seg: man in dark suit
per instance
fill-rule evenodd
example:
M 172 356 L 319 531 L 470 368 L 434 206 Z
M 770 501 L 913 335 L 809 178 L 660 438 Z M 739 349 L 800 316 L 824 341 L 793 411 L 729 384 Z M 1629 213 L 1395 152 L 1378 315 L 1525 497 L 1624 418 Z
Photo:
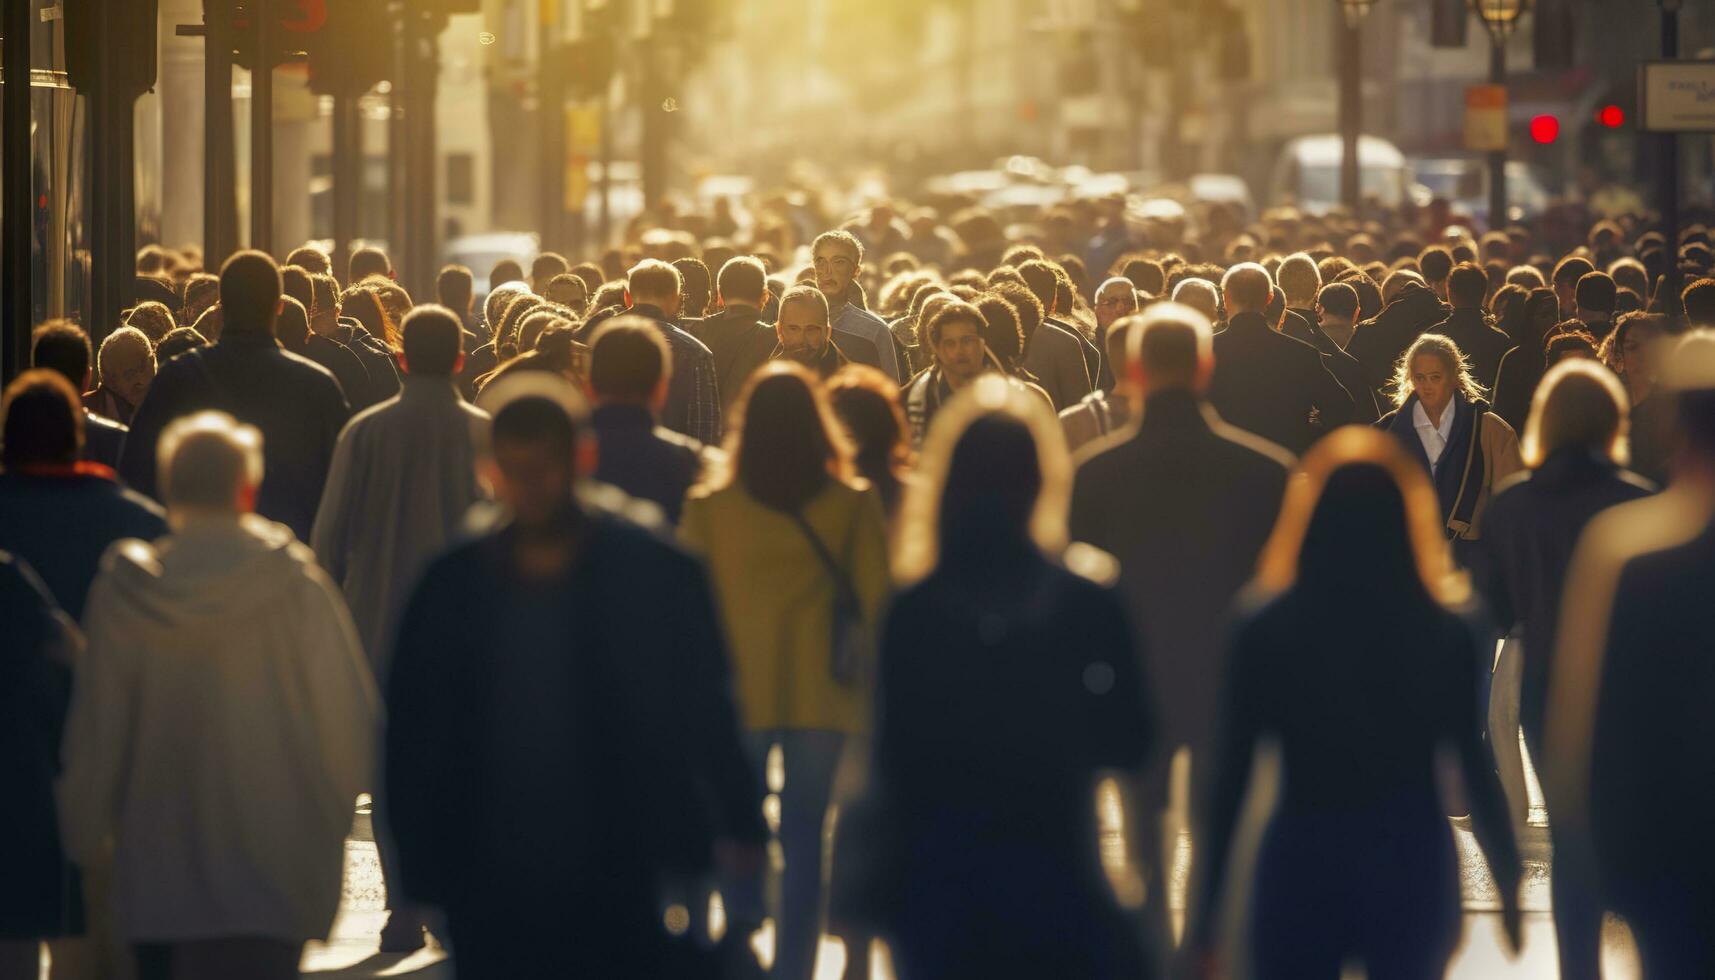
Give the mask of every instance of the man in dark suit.
M 1482 268 L 1473 263 L 1461 263 L 1453 269 L 1448 278 L 1448 296 L 1452 310 L 1446 319 L 1430 328 L 1429 332 L 1442 334 L 1452 340 L 1468 360 L 1473 375 L 1486 391 L 1493 392 L 1501 359 L 1514 345 L 1506 333 L 1495 327 L 1482 307 L 1487 288 L 1487 275 Z
M 1202 398 L 1219 366 L 1208 320 L 1189 306 L 1162 302 L 1113 326 L 1129 333 L 1125 383 L 1142 409 L 1140 424 L 1087 445 L 1079 454 L 1070 514 L 1071 537 L 1110 552 L 1121 564 L 1120 586 L 1138 631 L 1151 691 L 1156 691 L 1166 751 L 1134 807 L 1140 818 L 1135 825 L 1153 897 L 1167 865 L 1159 851 L 1161 812 L 1167 804 L 1167 766 L 1176 747 L 1191 748 L 1196 785 L 1208 772 L 1224 658 L 1224 617 L 1234 597 L 1247 580 L 1278 515 L 1292 458 L 1284 449 L 1223 422 Z M 1154 929 L 1165 928 L 1165 904 L 1154 899 Z
M 1228 328 L 1214 337 L 1215 370 L 1208 391 L 1209 400 L 1225 421 L 1296 453 L 1305 451 L 1321 433 L 1354 420 L 1353 398 L 1326 369 L 1316 348 L 1277 332 L 1264 316 L 1273 288 L 1267 271 L 1255 263 L 1242 263 L 1227 270 L 1221 286 L 1229 320 Z
M 622 316 L 609 319 L 593 335 L 588 379 L 597 404 L 591 419 L 597 440 L 596 480 L 613 485 L 634 497 L 655 503 L 669 522 L 677 525 L 686 493 L 702 471 L 705 449 L 698 441 L 657 425 L 656 414 L 665 400 L 672 367 L 671 350 L 654 325 L 638 317 Z
M 263 252 L 243 251 L 230 258 L 222 268 L 219 295 L 225 325 L 216 344 L 190 350 L 163 365 L 135 415 L 120 457 L 120 473 L 133 488 L 158 499 L 156 443 L 168 423 L 181 416 L 209 408 L 224 411 L 262 431 L 265 470 L 254 507 L 257 514 L 287 525 L 300 540 L 308 540 L 339 432 L 350 414 L 337 380 L 326 369 L 281 348 L 275 336 L 275 321 L 283 306 L 281 274 L 273 259 Z
M 1385 305 L 1377 315 L 1360 323 L 1345 350 L 1359 361 L 1379 404 L 1387 404 L 1398 361 L 1414 341 L 1430 327 L 1445 320 L 1451 311 L 1435 294 L 1418 274 L 1402 269 L 1389 276 L 1381 288 Z
M 1381 414 L 1373 394 L 1365 381 L 1361 365 L 1320 328 L 1320 318 L 1314 309 L 1321 284 L 1320 273 L 1314 260 L 1307 253 L 1295 253 L 1282 260 L 1274 275 L 1286 308 L 1279 328 L 1281 333 L 1315 347 L 1323 356 L 1324 366 L 1348 392 L 1354 403 L 1353 423 L 1364 424 L 1374 422 Z
M 89 390 L 91 375 L 91 345 L 87 333 L 78 325 L 66 320 L 52 320 L 36 328 L 32 335 L 31 366 L 55 370 L 80 392 Z M 116 469 L 128 426 L 89 410 L 80 403 L 85 437 L 79 459 Z
M 709 348 L 713 356 L 723 412 L 729 411 L 752 373 L 767 362 L 777 342 L 774 329 L 764 321 L 762 311 L 769 298 L 766 270 L 759 260 L 751 256 L 737 256 L 727 261 L 718 272 L 716 280 L 718 311 L 700 320 L 686 320 L 682 328 Z

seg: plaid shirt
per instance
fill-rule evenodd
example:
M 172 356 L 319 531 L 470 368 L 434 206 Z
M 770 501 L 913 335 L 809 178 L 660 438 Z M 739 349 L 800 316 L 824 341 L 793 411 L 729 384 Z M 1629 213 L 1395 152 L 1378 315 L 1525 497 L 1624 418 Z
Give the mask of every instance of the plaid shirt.
M 691 437 L 707 445 L 718 445 L 722 435 L 722 413 L 714 358 L 709 348 L 688 333 L 669 322 L 658 307 L 639 304 L 625 312 L 651 319 L 663 333 L 671 350 L 673 362 L 667 398 L 660 415 L 660 422 L 664 427 Z

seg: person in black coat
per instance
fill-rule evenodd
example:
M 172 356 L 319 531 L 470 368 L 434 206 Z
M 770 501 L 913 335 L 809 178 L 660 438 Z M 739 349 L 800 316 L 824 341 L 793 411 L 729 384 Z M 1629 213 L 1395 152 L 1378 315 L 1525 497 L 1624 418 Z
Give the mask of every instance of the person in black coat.
M 1454 267 L 1448 279 L 1448 296 L 1452 309 L 1446 319 L 1430 328 L 1429 332 L 1449 337 L 1467 357 L 1476 380 L 1486 390 L 1493 392 L 1501 360 L 1514 345 L 1506 333 L 1495 327 L 1483 307 L 1487 286 L 1487 276 L 1480 266 L 1467 262 Z
M 614 317 L 602 325 L 592 337 L 589 382 L 597 404 L 590 420 L 597 440 L 597 461 L 594 478 L 658 506 L 669 523 L 677 525 L 687 492 L 703 471 L 704 447 L 692 439 L 657 425 L 656 413 L 665 399 L 671 365 L 671 351 L 655 326 L 637 317 Z
M 1214 368 L 1209 323 L 1196 309 L 1165 302 L 1114 326 L 1130 332 L 1127 374 L 1141 390 L 1143 410 L 1138 424 L 1079 452 L 1070 513 L 1072 539 L 1103 549 L 1121 562 L 1119 585 L 1137 632 L 1151 689 L 1159 693 L 1163 749 L 1150 779 L 1138 793 L 1143 811 L 1132 821 L 1133 849 L 1151 888 L 1165 879 L 1160 818 L 1168 803 L 1167 762 L 1178 747 L 1190 747 L 1194 785 L 1213 773 L 1213 734 L 1225 652 L 1221 641 L 1228 607 L 1250 575 L 1277 517 L 1293 459 L 1285 450 L 1221 421 L 1200 397 Z M 1164 915 L 1151 925 L 1160 937 L 1169 936 Z
M 128 538 L 153 539 L 167 532 L 164 512 L 153 502 L 120 486 L 111 470 L 102 465 L 78 461 L 84 415 L 75 390 L 55 371 L 39 369 L 24 373 L 8 387 L 5 396 L 0 481 L 0 548 L 30 563 L 47 586 L 57 605 L 76 620 L 81 620 L 88 591 L 99 570 L 101 557 L 113 542 Z
M 280 273 L 271 256 L 249 250 L 233 256 L 222 269 L 220 289 L 224 326 L 217 344 L 188 351 L 162 366 L 136 414 L 121 457 L 120 474 L 138 491 L 158 498 L 156 448 L 162 430 L 175 418 L 204 409 L 220 409 L 262 431 L 265 470 L 254 508 L 259 515 L 287 525 L 300 540 L 308 540 L 338 435 L 350 413 L 335 377 L 316 364 L 282 349 L 274 336 L 275 319 L 283 305 Z
M 911 490 L 904 541 L 917 550 L 900 558 L 910 575 L 923 575 L 896 598 L 881 635 L 872 791 L 881 803 L 881 859 L 887 886 L 877 902 L 900 980 L 987 976 L 1062 976 L 1101 980 L 1153 976 L 1145 951 L 1114 900 L 1100 861 L 1094 798 L 1101 773 L 1139 774 L 1153 747 L 1150 702 L 1122 601 L 1104 582 L 1112 577 L 1110 558 L 1031 534 L 1037 510 L 1062 506 L 1067 464 L 1057 425 L 1039 399 L 997 376 L 984 376 L 948 404 L 926 450 L 926 470 L 941 476 Z
M 31 366 L 56 370 L 79 392 L 88 390 L 91 379 L 91 346 L 87 332 L 71 321 L 59 320 L 46 323 L 36 328 L 32 335 L 31 350 Z M 116 469 L 127 431 L 126 425 L 89 410 L 80 400 L 84 437 L 79 459 Z
M 26 562 L 0 550 L 0 674 L 0 800 L 0 866 L 6 869 L 0 877 L 0 976 L 12 980 L 35 980 L 38 974 L 41 941 L 80 934 L 84 929 L 81 878 L 62 850 L 54 788 L 59 771 L 60 745 L 71 693 L 71 658 L 78 634 Z
M 752 373 L 768 361 L 777 341 L 774 328 L 763 320 L 762 308 L 769 299 L 765 271 L 760 261 L 750 256 L 739 256 L 727 261 L 717 274 L 717 298 L 721 309 L 699 320 L 687 320 L 682 328 L 710 349 L 714 359 L 716 376 L 724 411 L 730 410 Z
M 447 552 L 428 567 L 403 613 L 386 690 L 385 785 L 399 855 L 399 885 L 409 899 L 445 908 L 462 980 L 523 977 L 656 978 L 669 951 L 661 914 L 663 880 L 695 878 L 719 863 L 729 874 L 760 871 L 763 859 L 762 792 L 742 751 L 720 623 L 702 566 L 659 533 L 617 515 L 627 499 L 604 487 L 576 488 L 577 429 L 565 404 L 577 400 L 568 385 L 552 396 L 524 393 L 504 403 L 493 419 L 494 483 L 510 517 L 493 529 Z
M 1532 289 L 1526 298 L 1516 345 L 1504 355 L 1497 369 L 1492 395 L 1495 413 L 1517 430 L 1525 424 L 1538 386 L 1547 369 L 1545 340 L 1558 321 L 1558 300 L 1552 290 L 1545 288 Z
M 1383 291 L 1386 304 L 1378 314 L 1359 323 L 1345 350 L 1360 363 L 1379 404 L 1385 404 L 1397 361 L 1417 338 L 1433 325 L 1446 319 L 1451 311 L 1416 274 L 1400 270 L 1387 278 Z
M 1440 977 L 1462 934 L 1459 862 L 1437 783 L 1437 757 L 1449 752 L 1460 762 L 1477 837 L 1498 886 L 1503 923 L 1512 946 L 1518 946 L 1520 861 L 1502 789 L 1482 737 L 1475 693 L 1482 637 L 1461 609 L 1427 478 L 1384 433 L 1353 427 L 1334 434 L 1307 457 L 1261 565 L 1258 584 L 1269 591 L 1234 628 L 1220 721 L 1218 768 L 1194 859 L 1187 934 L 1189 948 L 1206 960 L 1223 940 L 1220 909 L 1240 811 L 1261 741 L 1279 745 L 1278 802 L 1261 838 L 1250 895 L 1249 963 L 1260 979 L 1333 980 L 1355 958 L 1372 977 Z
M 1530 469 L 1501 486 L 1489 506 L 1483 546 L 1488 558 L 1478 565 L 1487 571 L 1482 588 L 1497 628 L 1520 635 L 1524 646 L 1519 717 L 1532 758 L 1544 758 L 1544 721 L 1564 582 L 1579 535 L 1596 514 L 1614 505 L 1649 495 L 1655 487 L 1619 465 L 1627 415 L 1625 391 L 1607 370 L 1592 362 L 1574 359 L 1556 366 L 1544 379 L 1523 439 L 1523 456 Z M 1570 875 L 1553 878 L 1555 930 L 1563 979 L 1599 976 L 1601 909 Z
M 1705 814 L 1715 808 L 1715 667 L 1708 650 L 1715 627 L 1715 485 L 1715 331 L 1700 328 L 1684 336 L 1664 360 L 1660 384 L 1676 394 L 1681 448 L 1673 481 L 1664 493 L 1612 507 L 1593 518 L 1579 542 L 1566 582 L 1548 706 L 1543 788 L 1557 834 L 1554 873 L 1599 891 L 1601 904 L 1625 917 L 1635 937 L 1645 979 L 1715 976 L 1715 854 L 1707 834 L 1674 832 L 1685 814 Z
M 1322 329 L 1320 317 L 1314 308 L 1321 283 L 1320 274 L 1314 261 L 1307 253 L 1297 253 L 1282 260 L 1276 271 L 1275 299 L 1267 312 L 1281 333 L 1315 347 L 1323 356 L 1324 365 L 1354 400 L 1354 413 L 1351 421 L 1360 424 L 1372 423 L 1381 413 L 1373 392 L 1366 381 L 1362 366 Z M 1276 315 L 1275 302 L 1284 306 L 1283 314 Z
M 1321 433 L 1353 420 L 1354 400 L 1326 368 L 1317 349 L 1275 331 L 1263 314 L 1273 290 L 1266 270 L 1252 263 L 1242 263 L 1229 269 L 1221 285 L 1229 317 L 1228 328 L 1214 337 L 1215 367 L 1207 396 L 1224 421 L 1298 454 L 1307 449 Z

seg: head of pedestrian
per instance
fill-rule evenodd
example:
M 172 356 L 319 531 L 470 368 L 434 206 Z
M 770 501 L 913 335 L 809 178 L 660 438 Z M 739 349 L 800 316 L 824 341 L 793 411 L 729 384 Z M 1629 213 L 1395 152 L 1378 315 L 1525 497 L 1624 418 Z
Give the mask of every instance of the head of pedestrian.
M 462 315 L 470 313 L 474 300 L 474 278 L 470 268 L 461 265 L 454 264 L 445 266 L 438 274 L 436 281 L 436 299 L 441 305 Z
M 574 510 L 574 493 L 578 471 L 577 458 L 579 421 L 563 401 L 545 392 L 521 394 L 506 401 L 495 413 L 491 427 L 491 457 L 483 468 L 496 496 L 521 528 L 531 529 L 547 527 Z
M 1439 424 L 1442 414 L 1457 397 L 1472 403 L 1482 399 L 1484 393 L 1472 375 L 1466 357 L 1449 337 L 1427 332 L 1414 341 L 1396 365 L 1393 399 L 1396 405 L 1403 406 L 1414 394 L 1432 423 Z
M 835 230 L 822 233 L 813 241 L 811 252 L 816 287 L 825 295 L 831 308 L 841 306 L 849 300 L 851 286 L 862 271 L 863 246 L 855 236 L 845 230 Z
M 1577 284 L 1583 276 L 1595 270 L 1594 263 L 1581 255 L 1568 255 L 1553 267 L 1550 278 L 1552 287 L 1558 299 L 1563 319 L 1577 318 Z
M 1592 361 L 1576 358 L 1558 363 L 1546 373 L 1534 396 L 1521 441 L 1521 454 L 1526 467 L 1539 468 L 1547 459 L 1564 450 L 1605 458 L 1618 466 L 1628 463 L 1629 400 L 1623 384 L 1611 371 Z
M 1603 271 L 1592 271 L 1581 276 L 1574 288 L 1574 298 L 1577 309 L 1577 318 L 1587 323 L 1608 321 L 1613 318 L 1617 299 L 1617 286 L 1613 278 Z
M 257 428 L 240 422 L 224 412 L 206 411 L 185 416 L 169 424 L 161 435 L 158 448 L 159 482 L 172 524 L 177 528 L 192 520 L 233 520 L 254 510 L 255 496 L 263 478 L 263 437 Z
M 817 288 L 804 283 L 790 288 L 782 295 L 778 319 L 775 326 L 779 348 L 779 356 L 807 364 L 812 364 L 822 357 L 830 340 L 828 298 Z
M 1429 287 L 1440 298 L 1444 300 L 1448 299 L 1449 276 L 1455 264 L 1452 252 L 1444 245 L 1432 245 L 1425 248 L 1419 253 L 1417 261 L 1419 271 Z
M 640 317 L 622 315 L 608 320 L 597 329 L 591 340 L 589 386 L 596 405 L 620 404 L 646 407 L 657 413 L 665 402 L 671 373 L 671 350 L 656 325 Z
M 790 361 L 773 360 L 753 373 L 736 403 L 737 415 L 729 430 L 728 455 L 732 462 L 731 470 L 714 481 L 737 482 L 755 501 L 775 510 L 791 513 L 800 509 L 833 480 L 847 481 L 852 473 L 852 448 L 838 425 L 817 377 L 803 366 Z
M 285 264 L 298 267 L 311 274 L 325 274 L 331 272 L 332 265 L 330 256 L 319 248 L 311 245 L 305 245 L 291 251 L 288 255 Z
M 239 251 L 225 262 L 221 270 L 219 292 L 222 321 L 219 333 L 222 338 L 259 337 L 273 338 L 275 334 L 275 321 L 282 308 L 283 284 L 279 268 L 270 255 L 258 250 Z
M 378 248 L 365 247 L 354 250 L 348 262 L 348 270 L 347 285 L 354 285 L 374 276 L 389 279 L 394 278 L 394 271 L 388 256 Z
M 462 322 L 452 310 L 435 304 L 425 304 L 414 309 L 404 318 L 401 334 L 402 342 L 401 365 L 410 377 L 449 379 L 461 369 L 464 359 Z
M 581 278 L 570 273 L 562 273 L 549 281 L 544 295 L 549 302 L 562 306 L 581 315 L 586 309 L 589 299 L 587 286 Z
M 532 262 L 529 280 L 537 294 L 545 296 L 547 287 L 554 278 L 569 271 L 570 265 L 566 258 L 554 252 L 546 252 L 537 256 Z
M 1138 308 L 1138 297 L 1136 289 L 1131 280 L 1124 277 L 1113 277 L 1101 283 L 1094 296 L 1094 310 L 1099 329 L 1106 330 L 1117 320 L 1135 313 Z
M 1229 319 L 1233 319 L 1245 314 L 1264 314 L 1273 296 L 1273 283 L 1266 269 L 1259 264 L 1246 262 L 1234 265 L 1225 272 L 1221 284 L 1221 294 Z
M 1481 310 L 1487 296 L 1488 284 L 1488 275 L 1482 268 L 1474 263 L 1467 262 L 1458 264 L 1448 274 L 1445 291 L 1445 298 L 1454 310 Z
M 1297 310 L 1309 310 L 1314 306 L 1321 283 L 1321 276 L 1315 260 L 1307 253 L 1299 252 L 1288 256 L 1281 261 L 1275 272 L 1275 278 L 1284 297 L 1287 308 Z
M 1145 400 L 1164 391 L 1186 391 L 1198 396 L 1206 391 L 1214 370 L 1213 331 L 1210 321 L 1199 310 L 1180 303 L 1167 302 L 1152 305 L 1142 313 L 1121 321 L 1116 327 L 1125 334 L 1127 377 L 1138 395 Z
M 1201 278 L 1192 277 L 1181 280 L 1172 290 L 1172 301 L 1191 307 L 1200 312 L 1212 322 L 1217 322 L 1221 317 L 1220 293 L 1218 287 L 1213 283 Z
M 1325 331 L 1331 331 L 1350 336 L 1356 324 L 1359 308 L 1358 296 L 1352 286 L 1343 282 L 1335 282 L 1322 287 L 1317 294 L 1316 311 L 1320 324 Z
M 895 567 L 902 581 L 915 581 L 935 571 L 991 576 L 999 563 L 1014 563 L 1034 553 L 1058 556 L 1067 548 L 1066 516 L 1071 468 L 1062 430 L 1042 400 L 998 373 L 979 378 L 956 395 L 936 414 L 924 443 L 917 478 L 907 490 Z
M 135 406 L 141 403 L 155 375 L 157 366 L 155 351 L 147 336 L 134 327 L 121 327 L 105 337 L 96 356 L 101 388 L 111 392 L 127 404 Z
M 0 410 L 3 421 L 3 434 L 0 439 L 0 467 L 10 473 L 27 472 L 31 467 L 72 465 L 79 458 L 84 439 L 84 417 L 79 393 L 57 369 L 38 367 L 23 373 L 6 388 Z
M 760 310 L 766 305 L 769 297 L 766 270 L 761 261 L 753 256 L 745 255 L 732 257 L 720 267 L 716 281 L 716 303 L 723 309 L 739 306 Z
M 975 305 L 954 299 L 940 305 L 927 324 L 926 333 L 935 364 L 951 388 L 956 390 L 970 383 L 987 368 L 986 346 L 984 340 L 985 322 L 981 311 Z
M 671 264 L 655 259 L 645 259 L 633 266 L 627 274 L 624 299 L 627 308 L 652 315 L 651 310 L 659 310 L 662 319 L 672 320 L 678 316 L 681 304 L 682 278 L 680 272 Z
M 1442 528 L 1441 511 L 1427 473 L 1385 432 L 1362 426 L 1346 426 L 1324 437 L 1304 456 L 1295 479 L 1290 480 L 1280 516 L 1259 561 L 1256 583 L 1268 592 L 1292 591 L 1327 597 L 1330 602 L 1349 603 L 1354 595 L 1391 608 L 1422 607 L 1435 602 L 1457 604 L 1468 592 L 1464 579 L 1454 574 Z

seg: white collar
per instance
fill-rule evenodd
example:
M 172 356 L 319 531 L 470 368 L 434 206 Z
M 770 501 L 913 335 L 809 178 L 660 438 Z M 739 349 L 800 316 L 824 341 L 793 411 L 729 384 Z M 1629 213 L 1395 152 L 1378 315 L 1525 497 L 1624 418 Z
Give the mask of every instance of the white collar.
M 1450 440 L 1451 430 L 1456 408 L 1454 401 L 1450 401 L 1443 411 L 1439 423 L 1431 424 L 1421 400 L 1417 400 L 1414 404 L 1413 421 L 1414 427 L 1420 429 L 1434 429 L 1442 439 L 1444 443 Z

